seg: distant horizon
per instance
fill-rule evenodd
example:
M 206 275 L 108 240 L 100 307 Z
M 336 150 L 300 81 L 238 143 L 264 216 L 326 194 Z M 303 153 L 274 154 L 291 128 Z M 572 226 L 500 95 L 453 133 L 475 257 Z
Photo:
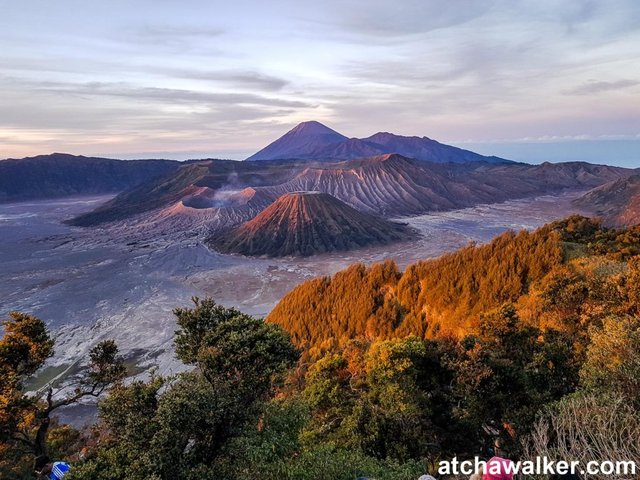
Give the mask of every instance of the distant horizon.
M 537 164 L 548 162 L 555 163 L 581 161 L 590 163 L 601 164 L 631 168 L 640 168 L 640 140 L 569 140 L 553 142 L 472 142 L 441 142 L 436 138 L 434 140 L 487 156 L 495 156 L 518 162 Z M 119 157 L 111 157 L 127 160 L 160 158 L 183 161 L 211 158 L 241 161 L 260 150 L 264 145 L 251 150 L 243 150 L 232 152 L 149 152 L 123 154 Z
M 547 162 L 556 163 L 580 161 L 632 168 L 640 168 L 640 139 L 538 139 L 522 139 L 518 141 L 454 141 L 450 143 L 441 141 L 428 135 L 413 135 L 420 137 L 427 137 L 440 142 L 487 156 L 495 156 L 518 162 L 537 164 Z M 76 152 L 59 149 L 49 152 L 41 152 L 29 154 L 22 157 L 0 157 L 0 161 L 10 159 L 31 157 L 59 153 L 90 157 L 97 157 L 127 160 L 162 159 L 182 161 L 206 159 L 216 159 L 242 161 L 266 146 L 267 144 L 233 151 L 160 151 L 138 152 Z M 398 135 L 404 135 L 386 128 L 370 133 L 388 132 Z M 291 128 L 281 133 L 285 134 Z

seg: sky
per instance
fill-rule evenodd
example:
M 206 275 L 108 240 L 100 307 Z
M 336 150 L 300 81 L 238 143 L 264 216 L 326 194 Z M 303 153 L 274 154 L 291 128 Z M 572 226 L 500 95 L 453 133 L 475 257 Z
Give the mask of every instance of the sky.
M 640 3 L 636 0 L 486 0 L 228 1 L 116 0 L 89 2 L 85 0 L 0 0 L 0 159 L 57 152 L 125 158 L 245 158 L 304 120 L 318 120 L 350 137 L 365 137 L 379 131 L 428 137 L 476 151 L 528 162 L 579 160 L 640 167 Z

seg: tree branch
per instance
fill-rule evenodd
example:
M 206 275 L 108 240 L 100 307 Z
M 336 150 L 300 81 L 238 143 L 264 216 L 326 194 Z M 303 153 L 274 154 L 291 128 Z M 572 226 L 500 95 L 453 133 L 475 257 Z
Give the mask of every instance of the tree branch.
M 17 433 L 12 436 L 12 439 L 23 444 L 27 446 L 31 449 L 35 449 L 35 443 L 28 439 L 24 433 L 25 432 L 15 432 Z M 17 436 L 18 433 L 22 434 L 22 436 Z
M 57 409 L 61 407 L 66 406 L 73 404 L 77 402 L 81 399 L 88 396 L 97 397 L 103 393 L 107 386 L 107 384 L 101 382 L 97 382 L 92 385 L 90 389 L 86 390 L 78 390 L 75 394 L 63 399 L 56 401 L 48 402 L 48 406 L 45 412 L 48 414 Z

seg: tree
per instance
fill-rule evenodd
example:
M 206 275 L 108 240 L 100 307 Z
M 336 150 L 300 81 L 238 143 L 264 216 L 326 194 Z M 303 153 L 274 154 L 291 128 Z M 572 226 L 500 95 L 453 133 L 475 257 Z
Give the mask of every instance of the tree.
M 85 463 L 75 465 L 71 472 L 71 478 L 86 479 L 117 479 L 146 480 L 153 477 L 153 466 L 149 454 L 152 439 L 159 426 L 156 418 L 159 402 L 160 391 L 165 385 L 165 380 L 152 373 L 152 378 L 147 381 L 136 380 L 126 385 L 122 383 L 116 385 L 110 390 L 109 395 L 100 402 L 99 407 L 100 424 L 92 430 L 95 437 L 91 442 L 94 446 L 89 452 L 89 459 Z
M 630 259 L 628 263 L 627 286 L 626 284 L 629 304 L 629 309 L 630 313 L 640 316 L 640 254 Z
M 200 373 L 216 388 L 226 386 L 233 388 L 239 401 L 247 408 L 268 394 L 285 371 L 292 366 L 299 357 L 299 353 L 293 346 L 288 335 L 279 326 L 265 323 L 261 320 L 253 318 L 234 309 L 229 309 L 219 306 L 211 299 L 202 300 L 193 298 L 195 309 L 178 309 L 174 311 L 180 328 L 176 333 L 176 354 L 185 364 L 196 365 Z
M 393 262 L 375 264 L 368 268 L 361 264 L 355 264 L 331 277 L 310 280 L 301 284 L 285 295 L 267 317 L 267 322 L 281 325 L 291 334 L 295 344 L 307 348 L 310 357 L 325 350 L 324 345 L 343 347 L 353 338 L 364 338 L 370 340 L 389 339 L 413 335 L 423 338 L 437 338 L 453 335 L 463 336 L 477 333 L 477 318 L 481 313 L 494 309 L 507 302 L 515 302 L 528 291 L 531 284 L 540 280 L 564 261 L 559 235 L 546 226 L 534 232 L 508 232 L 495 238 L 491 243 L 479 246 L 472 245 L 438 258 L 422 261 L 410 266 L 401 274 Z
M 402 339 L 382 340 L 371 343 L 352 341 L 339 353 L 327 354 L 309 367 L 302 396 L 311 413 L 311 420 L 305 428 L 303 435 L 307 447 L 325 443 L 341 448 L 358 450 L 364 454 L 379 459 L 391 458 L 404 462 L 413 459 L 434 458 L 436 452 L 448 450 L 452 443 L 461 439 L 459 426 L 451 416 L 453 405 L 449 386 L 452 382 L 451 371 L 443 365 L 443 358 L 448 346 L 445 341 L 426 341 L 413 336 Z
M 195 308 L 174 310 L 179 328 L 175 341 L 177 355 L 184 363 L 196 367 L 171 379 L 152 378 L 149 382 L 138 382 L 116 388 L 100 406 L 101 422 L 108 436 L 95 453 L 95 459 L 76 469 L 75 478 L 113 479 L 179 478 L 184 479 L 217 478 L 217 463 L 230 442 L 256 427 L 268 400 L 272 397 L 284 374 L 297 361 L 298 353 L 291 343 L 287 334 L 278 326 L 267 324 L 235 310 L 219 306 L 211 299 L 193 299 Z M 140 425 L 142 412 L 144 416 L 144 425 Z
M 5 333 L 0 341 L 0 441 L 4 449 L 14 455 L 31 457 L 46 456 L 48 452 L 47 442 L 53 412 L 62 407 L 71 405 L 86 397 L 97 397 L 110 385 L 122 378 L 126 369 L 118 355 L 118 349 L 115 343 L 109 340 L 101 342 L 90 351 L 88 369 L 70 393 L 66 394 L 55 391 L 51 384 L 32 395 L 25 390 L 25 382 L 35 374 L 53 354 L 53 342 L 43 321 L 33 316 L 12 311 L 3 323 Z
M 578 380 L 578 366 L 574 354 L 571 339 L 567 334 L 551 330 L 543 332 L 536 328 L 522 323 L 512 304 L 505 304 L 502 308 L 482 316 L 479 337 L 469 337 L 460 343 L 457 354 L 452 359 L 452 367 L 455 371 L 455 392 L 460 401 L 456 414 L 472 424 L 477 432 L 496 430 L 513 447 L 517 446 L 519 436 L 528 432 L 540 407 L 574 391 Z
M 580 371 L 581 384 L 586 390 L 614 393 L 623 396 L 640 407 L 640 318 L 627 316 L 617 317 L 607 317 L 600 328 L 591 327 L 591 341 L 587 350 L 587 357 Z
M 198 362 L 198 355 L 203 347 L 208 343 L 206 337 L 210 334 L 221 324 L 237 318 L 249 319 L 250 317 L 234 308 L 227 308 L 218 304 L 212 299 L 201 300 L 197 297 L 193 297 L 194 308 L 177 308 L 173 311 L 179 328 L 176 332 L 174 342 L 176 354 L 185 364 L 194 365 Z

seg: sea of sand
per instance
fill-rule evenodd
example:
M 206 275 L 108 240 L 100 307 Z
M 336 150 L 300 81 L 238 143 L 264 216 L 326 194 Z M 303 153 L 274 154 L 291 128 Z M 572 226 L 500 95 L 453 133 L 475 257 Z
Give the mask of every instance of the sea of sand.
M 301 282 L 317 276 L 332 274 L 355 262 L 371 263 L 393 258 L 401 267 L 417 260 L 436 256 L 473 242 L 485 242 L 506 230 L 532 229 L 577 211 L 570 203 L 580 193 L 566 193 L 558 196 L 544 196 L 395 220 L 407 223 L 422 235 L 415 241 L 337 254 L 326 254 L 303 259 L 289 258 L 277 259 L 230 256 L 210 251 L 198 235 L 187 232 L 166 232 L 147 239 L 142 231 L 135 242 L 123 240 L 118 226 L 97 229 L 70 227 L 62 223 L 65 219 L 92 209 L 111 197 L 105 196 L 0 204 L 0 319 L 15 310 L 31 313 L 45 320 L 56 339 L 56 353 L 32 387 L 38 388 L 57 377 L 71 379 L 78 373 L 89 349 L 99 340 L 111 338 L 116 340 L 133 373 L 142 374 L 154 367 L 163 375 L 178 371 L 181 367 L 172 354 L 172 339 L 176 328 L 172 309 L 189 306 L 192 296 L 211 296 L 220 304 L 236 307 L 249 314 L 265 316 L 285 293 Z

